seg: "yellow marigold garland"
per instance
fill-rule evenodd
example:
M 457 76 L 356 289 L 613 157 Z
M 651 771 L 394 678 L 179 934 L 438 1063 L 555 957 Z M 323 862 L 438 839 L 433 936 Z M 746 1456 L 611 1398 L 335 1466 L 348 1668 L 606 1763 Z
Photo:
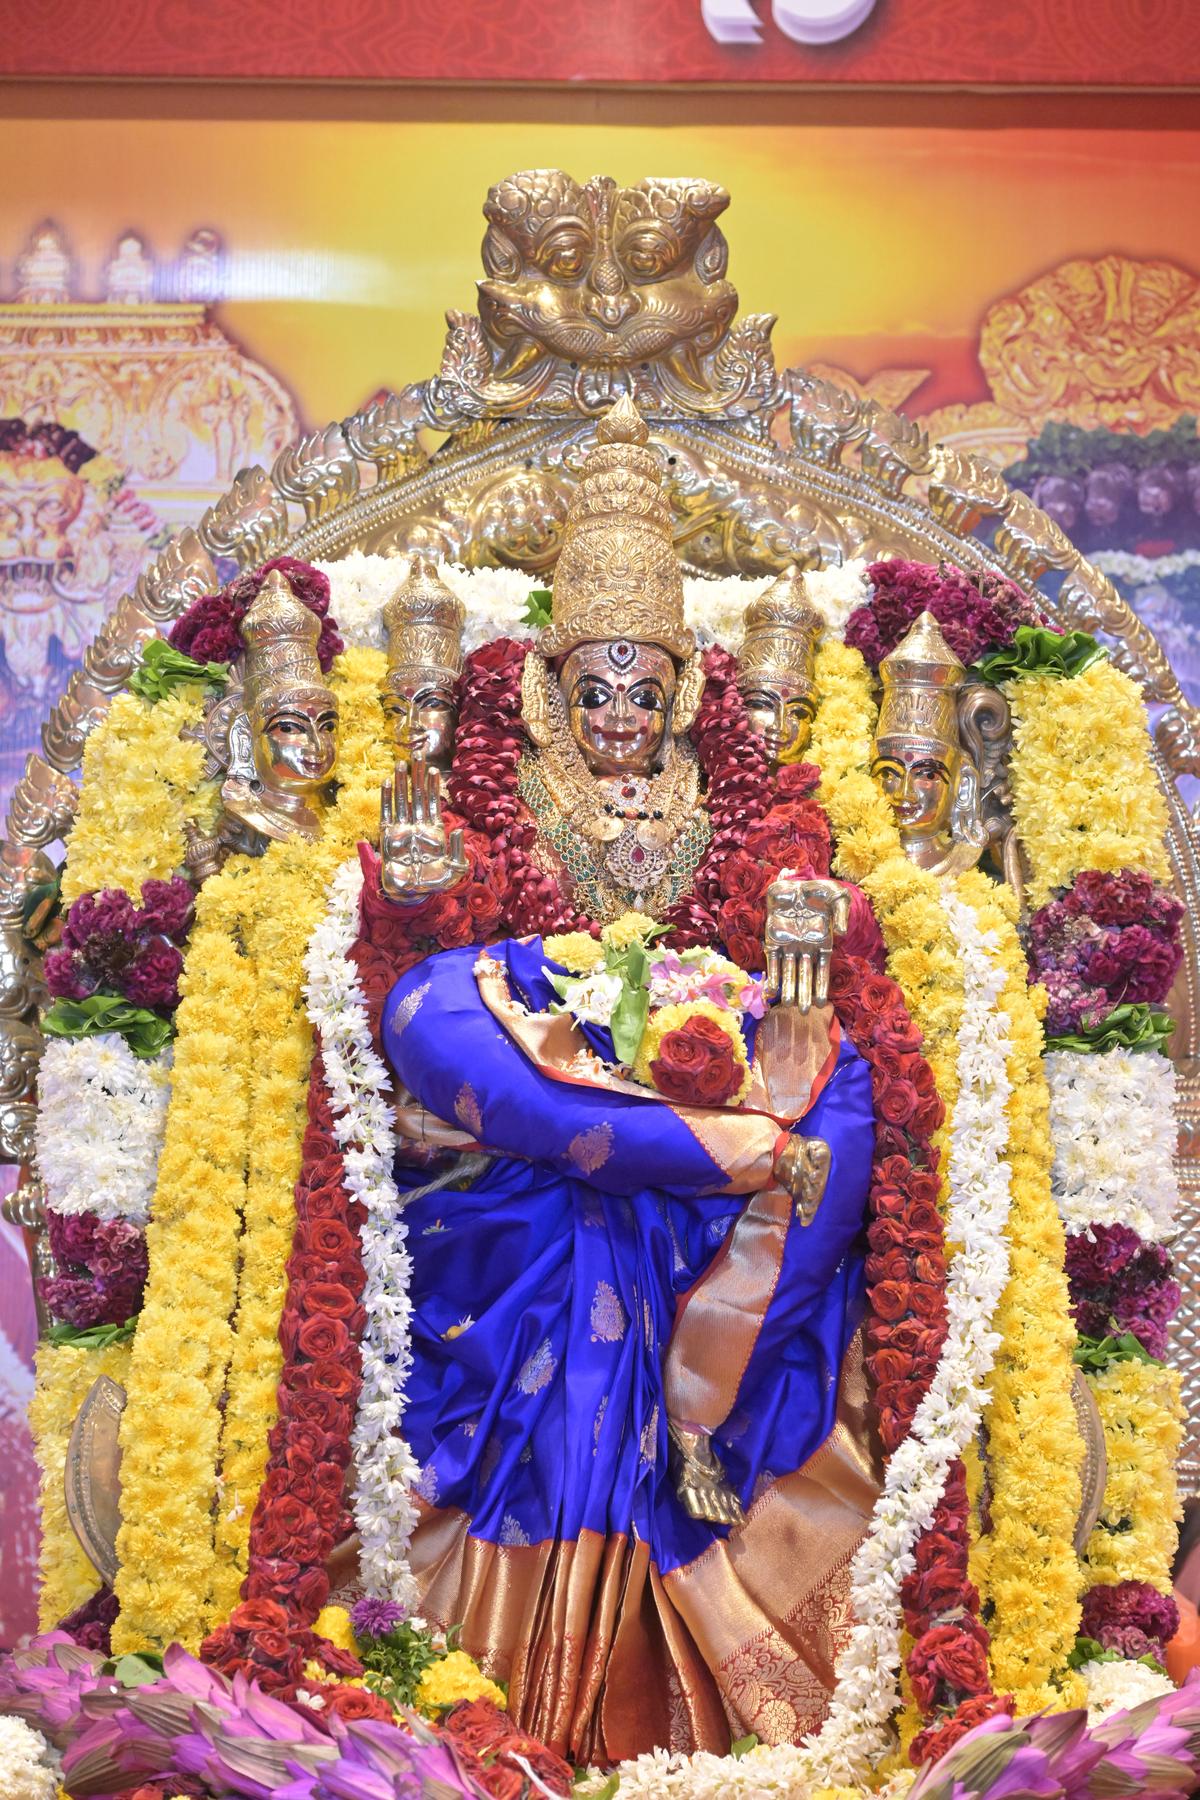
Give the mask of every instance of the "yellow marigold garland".
M 1145 705 L 1138 685 L 1106 660 L 1069 679 L 1034 673 L 1004 684 L 1014 719 L 1014 748 L 1011 769 L 1015 824 L 1031 865 L 1027 904 L 1036 909 L 1086 868 L 1110 872 L 1133 869 L 1166 881 L 1170 873 L 1164 845 L 1167 811 L 1153 771 Z
M 1089 1584 L 1134 1580 L 1148 1583 L 1169 1595 L 1177 1522 L 1181 1515 L 1175 1472 L 1184 1418 L 1178 1371 L 1159 1364 L 1120 1359 L 1088 1379 L 1103 1420 L 1108 1461 L 1108 1472 L 1101 1516 L 1084 1549 L 1084 1567 Z
M 112 1633 L 115 1653 L 179 1641 L 194 1651 L 207 1629 L 213 1545 L 213 1508 L 220 1429 L 220 1405 L 230 1353 L 245 1179 L 254 991 L 253 969 L 244 951 L 227 932 L 220 900 L 224 874 L 202 889 L 181 983 L 172 1095 L 148 1234 L 149 1274 L 135 1336 L 122 1429 L 122 1524 L 117 1544 L 120 1567 L 115 1587 L 122 1611 Z
M 193 727 L 202 719 L 205 690 L 198 684 L 185 684 L 154 706 L 132 693 L 119 694 L 85 743 L 79 808 L 68 842 L 68 857 L 62 884 L 64 902 L 69 905 L 83 893 L 105 888 L 119 888 L 138 900 L 145 879 L 167 879 L 184 865 L 184 821 L 192 817 L 208 828 L 216 815 L 217 785 L 202 779 L 206 751 L 200 742 L 180 739 L 181 728 Z
M 1077 1637 L 1081 1577 L 1073 1537 L 1080 1504 L 1081 1439 L 1071 1394 L 1076 1334 L 1069 1307 L 1063 1227 L 1050 1189 L 1052 1147 L 1040 1017 L 1042 990 L 1028 986 L 1026 961 L 1016 932 L 1017 896 L 977 871 L 959 877 L 958 892 L 973 906 L 982 928 L 996 933 L 995 954 L 1008 975 L 1000 1003 L 1010 1020 L 1008 1154 L 1011 1170 L 1010 1279 L 993 1320 L 1002 1337 L 989 1383 L 990 1403 L 985 1419 L 990 1487 L 990 1531 L 975 1542 L 971 1570 L 985 1605 L 990 1601 L 991 1662 L 996 1692 L 1013 1692 L 1019 1713 L 1084 1704 L 1082 1679 L 1064 1667 Z
M 177 1017 L 176 1076 L 148 1237 L 151 1269 L 134 1345 L 129 1398 L 122 1427 L 124 1523 L 119 1543 L 121 1616 L 113 1637 L 117 1649 L 179 1641 L 192 1649 L 235 1602 L 245 1568 L 250 1518 L 263 1475 L 281 1362 L 277 1336 L 294 1218 L 292 1192 L 299 1166 L 311 1042 L 301 991 L 303 953 L 322 908 L 327 880 L 360 838 L 375 835 L 380 784 L 390 770 L 390 756 L 377 698 L 385 660 L 379 651 L 352 648 L 335 665 L 330 682 L 340 701 L 339 794 L 315 846 L 298 839 L 272 845 L 261 858 L 236 857 L 201 890 L 182 983 L 184 997 Z
M 96 1571 L 81 1547 L 68 1520 L 65 1501 L 65 1465 L 68 1442 L 78 1410 L 92 1384 L 103 1374 L 124 1385 L 131 1355 L 127 1340 L 101 1349 L 86 1349 L 71 1345 L 40 1344 L 36 1356 L 36 1384 L 28 1415 L 40 1470 L 39 1511 L 41 1533 L 39 1629 L 50 1630 L 64 1616 L 93 1597 L 98 1586 Z

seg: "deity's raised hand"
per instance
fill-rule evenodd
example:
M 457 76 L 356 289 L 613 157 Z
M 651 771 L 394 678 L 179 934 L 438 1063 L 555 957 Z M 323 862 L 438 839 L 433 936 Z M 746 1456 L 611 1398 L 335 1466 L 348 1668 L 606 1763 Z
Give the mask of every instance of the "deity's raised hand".
M 468 870 L 461 828 L 447 834 L 441 813 L 441 780 L 438 771 L 419 759 L 396 763 L 393 780 L 383 785 L 381 796 L 381 886 L 390 899 L 411 902 L 456 885 Z
M 765 940 L 766 992 L 782 1006 L 795 1006 L 805 1014 L 813 1004 L 824 1006 L 827 1001 L 833 941 L 846 930 L 849 921 L 850 895 L 842 885 L 829 879 L 797 877 L 785 869 L 768 890 Z

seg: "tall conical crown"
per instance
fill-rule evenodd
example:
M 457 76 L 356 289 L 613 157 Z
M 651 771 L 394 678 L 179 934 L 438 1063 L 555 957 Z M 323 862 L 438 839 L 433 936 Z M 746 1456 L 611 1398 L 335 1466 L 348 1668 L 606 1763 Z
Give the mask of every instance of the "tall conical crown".
M 451 684 L 457 680 L 463 665 L 462 634 L 466 616 L 465 607 L 442 581 L 432 558 L 419 555 L 413 557 L 406 580 L 384 607 L 382 615 L 388 639 L 388 669 L 384 684 L 388 687 L 426 681 Z
M 738 683 L 743 689 L 764 678 L 782 679 L 806 693 L 815 694 L 814 666 L 817 643 L 825 621 L 806 596 L 803 570 L 793 565 L 745 610 L 743 639 L 738 658 Z
M 582 642 L 625 638 L 658 645 L 682 661 L 691 656 L 696 642 L 684 619 L 682 577 L 658 458 L 649 447 L 647 427 L 627 395 L 604 416 L 597 429 L 597 442 L 584 463 L 580 482 L 571 503 L 553 581 L 552 624 L 542 632 L 538 647 L 547 659 L 562 655 Z
M 240 634 L 246 647 L 243 676 L 243 686 L 247 710 L 261 715 L 281 692 L 302 689 L 327 689 L 316 651 L 322 626 L 316 614 L 295 596 L 282 570 L 271 570 L 241 623 Z
M 927 610 L 920 615 L 904 638 L 880 665 L 883 690 L 876 736 L 877 745 L 889 737 L 915 739 L 938 745 L 960 746 L 957 713 L 958 692 L 965 673 L 964 666 L 950 649 L 933 614 Z

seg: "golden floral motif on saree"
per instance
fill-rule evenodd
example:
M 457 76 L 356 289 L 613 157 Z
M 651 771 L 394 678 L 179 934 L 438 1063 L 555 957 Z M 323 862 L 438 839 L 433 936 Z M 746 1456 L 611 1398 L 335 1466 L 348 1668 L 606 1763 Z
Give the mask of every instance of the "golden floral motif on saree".
M 516 1378 L 516 1386 L 523 1394 L 532 1395 L 538 1393 L 550 1382 L 557 1369 L 557 1360 L 552 1351 L 550 1341 L 547 1337 L 526 1360 Z
M 415 1017 L 431 987 L 431 983 L 427 981 L 410 991 L 397 1006 L 393 1015 L 393 1032 L 399 1037 Z
M 464 1082 L 459 1091 L 455 1101 L 455 1116 L 459 1123 L 477 1138 L 482 1134 L 482 1116 L 477 1096 L 470 1082 Z
M 627 1328 L 627 1318 L 621 1299 L 608 1281 L 600 1280 L 594 1293 L 590 1309 L 591 1338 L 593 1342 L 617 1343 L 623 1339 Z
M 591 1175 L 607 1162 L 612 1153 L 613 1143 L 613 1128 L 608 1122 L 602 1122 L 574 1135 L 568 1146 L 568 1160 L 582 1175 Z

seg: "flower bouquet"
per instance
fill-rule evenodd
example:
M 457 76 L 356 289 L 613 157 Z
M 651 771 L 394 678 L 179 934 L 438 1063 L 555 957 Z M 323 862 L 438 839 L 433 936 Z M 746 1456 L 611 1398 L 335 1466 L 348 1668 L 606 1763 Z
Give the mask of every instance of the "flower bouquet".
M 585 1029 L 595 1049 L 629 1078 L 682 1105 L 737 1106 L 744 1098 L 752 1082 L 746 1021 L 758 1022 L 767 1008 L 763 982 L 717 952 L 700 946 L 677 952 L 655 946 L 665 929 L 638 912 L 629 912 L 603 928 L 598 939 L 581 932 L 547 937 L 544 948 L 557 967 L 544 970 L 560 1000 L 556 1010 L 568 1013 Z

